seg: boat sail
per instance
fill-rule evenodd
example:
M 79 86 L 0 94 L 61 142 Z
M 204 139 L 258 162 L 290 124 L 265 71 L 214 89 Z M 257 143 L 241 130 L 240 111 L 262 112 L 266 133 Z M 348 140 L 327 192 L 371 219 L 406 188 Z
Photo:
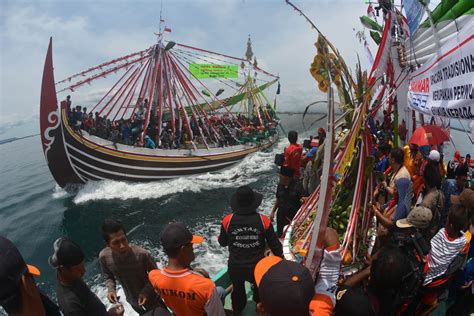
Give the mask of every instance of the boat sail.
M 44 69 L 41 96 L 40 124 L 43 149 L 50 170 L 57 183 L 62 187 L 69 187 L 87 182 L 106 179 L 135 182 L 144 182 L 209 172 L 225 168 L 240 161 L 249 154 L 272 146 L 278 139 L 277 129 L 279 120 L 275 110 L 276 100 L 272 103 L 263 91 L 278 82 L 279 77 L 259 68 L 253 53 L 249 36 L 245 58 L 234 57 L 163 39 L 165 28 L 158 35 L 157 43 L 146 49 L 101 64 L 75 74 L 58 82 L 54 81 L 52 54 L 52 38 L 49 44 Z M 74 92 L 106 77 L 113 85 L 99 96 L 88 113 L 84 103 L 72 107 L 70 97 L 58 104 L 58 96 Z

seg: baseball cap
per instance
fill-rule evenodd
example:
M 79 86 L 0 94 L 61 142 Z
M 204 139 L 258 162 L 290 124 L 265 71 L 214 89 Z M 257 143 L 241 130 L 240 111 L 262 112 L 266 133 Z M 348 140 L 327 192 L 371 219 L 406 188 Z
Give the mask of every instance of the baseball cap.
M 369 298 L 368 294 L 365 292 L 364 287 L 360 286 L 361 287 L 344 287 L 336 293 L 336 303 L 334 313 L 335 316 L 370 316 L 374 315 L 374 314 Z
M 458 195 L 451 195 L 450 199 L 453 204 L 461 204 L 466 207 L 469 208 L 473 208 L 474 206 L 474 190 L 467 188 L 466 188 Z
M 202 236 L 193 235 L 183 223 L 177 222 L 173 222 L 166 225 L 166 226 L 162 232 L 160 238 L 162 246 L 166 249 L 175 249 L 186 245 L 190 243 L 197 244 L 202 243 L 204 240 Z
M 407 217 L 403 219 L 397 220 L 396 225 L 397 227 L 402 228 L 416 227 L 417 228 L 424 228 L 428 227 L 431 221 L 432 217 L 432 213 L 430 209 L 422 206 L 418 206 L 413 208 L 410 212 Z
M 53 245 L 54 251 L 53 255 L 50 256 L 48 260 L 49 265 L 54 268 L 57 268 L 61 266 L 67 267 L 71 267 L 75 266 L 79 264 L 84 260 L 85 256 L 81 248 L 73 241 L 66 237 L 60 237 L 55 241 Z
M 431 150 L 429 154 L 428 159 L 432 161 L 439 162 L 440 160 L 440 153 L 436 150 Z
M 38 268 L 32 265 L 27 265 L 24 260 L 18 249 L 11 241 L 4 237 L 0 236 L 0 299 L 8 297 L 18 289 L 21 279 L 24 274 L 28 273 L 34 276 L 39 276 L 40 272 Z
M 259 292 L 260 299 L 264 306 L 266 311 L 271 315 L 298 315 L 309 314 L 309 305 L 315 293 L 312 276 L 307 268 L 300 264 L 292 261 L 288 261 L 276 256 L 269 256 L 260 260 L 257 264 L 254 270 L 254 276 Z

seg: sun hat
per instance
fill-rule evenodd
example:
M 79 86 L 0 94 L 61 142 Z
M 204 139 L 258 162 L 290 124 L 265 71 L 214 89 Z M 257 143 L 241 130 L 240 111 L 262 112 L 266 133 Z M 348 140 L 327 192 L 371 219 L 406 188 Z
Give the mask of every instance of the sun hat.
M 240 186 L 236 191 L 231 198 L 230 205 L 233 211 L 236 212 L 238 211 L 242 213 L 247 213 L 254 212 L 260 205 L 263 199 L 263 195 L 259 193 L 255 192 L 248 186 Z
M 427 228 L 431 221 L 432 217 L 432 213 L 430 209 L 422 206 L 418 206 L 413 208 L 410 212 L 407 217 L 403 219 L 397 220 L 396 225 L 397 227 L 402 228 L 416 227 L 417 228 Z

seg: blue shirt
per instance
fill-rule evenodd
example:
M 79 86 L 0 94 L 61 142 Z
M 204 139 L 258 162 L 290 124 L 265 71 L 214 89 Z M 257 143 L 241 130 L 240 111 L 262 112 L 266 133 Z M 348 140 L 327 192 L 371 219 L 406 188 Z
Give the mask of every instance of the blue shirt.
M 381 172 L 385 172 L 389 165 L 389 160 L 388 156 L 384 156 L 376 165 L 375 170 Z
M 412 181 L 407 178 L 401 178 L 395 181 L 395 185 L 398 193 L 398 201 L 393 221 L 395 222 L 399 219 L 407 218 L 411 206 L 412 192 Z

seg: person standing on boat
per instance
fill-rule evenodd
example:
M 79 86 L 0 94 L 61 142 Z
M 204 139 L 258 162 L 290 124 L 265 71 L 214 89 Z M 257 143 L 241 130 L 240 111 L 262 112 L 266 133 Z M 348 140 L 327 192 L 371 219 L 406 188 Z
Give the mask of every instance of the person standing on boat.
M 276 193 L 276 201 L 274 206 L 270 215 L 270 221 L 274 221 L 275 214 L 277 211 L 277 234 L 279 238 L 283 237 L 283 230 L 285 226 L 289 224 L 296 214 L 301 205 L 301 200 L 304 194 L 302 184 L 293 177 L 294 173 L 292 169 L 281 167 L 280 172 L 280 178 Z
M 385 209 L 383 214 L 377 205 L 373 205 L 373 209 L 377 219 L 382 226 L 389 229 L 393 228 L 397 220 L 407 217 L 411 207 L 412 194 L 413 190 L 413 186 L 409 172 L 403 164 L 404 160 L 404 152 L 399 148 L 395 148 L 391 151 L 389 159 L 390 165 L 393 171 L 393 175 L 388 185 L 384 180 L 380 185 L 393 198 Z M 379 187 L 376 191 L 380 189 Z
M 233 291 L 231 295 L 233 312 L 238 314 L 243 310 L 246 304 L 245 281 L 252 283 L 254 285 L 253 298 L 255 302 L 259 302 L 258 292 L 255 288 L 255 281 L 253 273 L 256 263 L 264 257 L 267 244 L 275 256 L 283 257 L 283 253 L 282 246 L 275 233 L 270 220 L 267 216 L 258 213 L 257 210 L 262 201 L 262 195 L 253 191 L 249 186 L 240 186 L 232 197 L 230 203 L 233 212 L 223 218 L 221 225 L 221 229 L 218 241 L 221 246 L 229 248 L 228 272 L 233 285 Z
M 81 248 L 74 242 L 67 238 L 63 237 L 57 239 L 54 243 L 54 254 L 48 258 L 49 265 L 57 270 L 57 298 L 60 309 L 64 316 L 86 316 L 90 315 L 105 316 L 122 316 L 124 312 L 123 306 L 118 304 L 107 311 L 105 306 L 95 294 L 89 288 L 82 279 L 85 273 L 85 257 Z
M 67 95 L 66 100 L 66 106 L 68 116 L 70 114 L 72 110 L 71 108 L 72 104 L 71 97 L 70 95 Z
M 221 288 L 217 288 L 214 283 L 209 277 L 207 273 L 200 273 L 190 269 L 190 265 L 195 258 L 193 247 L 194 244 L 202 243 L 205 240 L 200 236 L 193 235 L 182 223 L 175 222 L 167 225 L 161 234 L 161 243 L 165 252 L 168 257 L 168 263 L 162 270 L 156 269 L 149 272 L 149 279 L 155 291 L 160 293 L 166 304 L 173 312 L 176 316 L 200 316 L 205 315 L 214 316 L 224 316 L 225 314 L 221 300 L 222 292 L 226 291 Z
M 114 304 L 118 302 L 118 298 L 116 290 L 116 281 L 119 282 L 124 290 L 126 298 L 129 303 L 137 313 L 145 315 L 170 315 L 166 310 L 164 305 L 154 291 L 148 279 L 148 272 L 158 268 L 153 260 L 149 252 L 138 246 L 129 244 L 126 234 L 125 229 L 121 223 L 112 219 L 105 219 L 102 225 L 102 234 L 107 247 L 102 250 L 99 255 L 99 262 L 108 292 L 107 299 Z
M 285 163 L 282 165 L 294 171 L 294 177 L 299 179 L 300 175 L 301 162 L 302 154 L 302 149 L 303 151 L 302 145 L 297 143 L 298 135 L 297 131 L 290 131 L 288 134 L 288 138 L 290 145 L 284 149 Z

